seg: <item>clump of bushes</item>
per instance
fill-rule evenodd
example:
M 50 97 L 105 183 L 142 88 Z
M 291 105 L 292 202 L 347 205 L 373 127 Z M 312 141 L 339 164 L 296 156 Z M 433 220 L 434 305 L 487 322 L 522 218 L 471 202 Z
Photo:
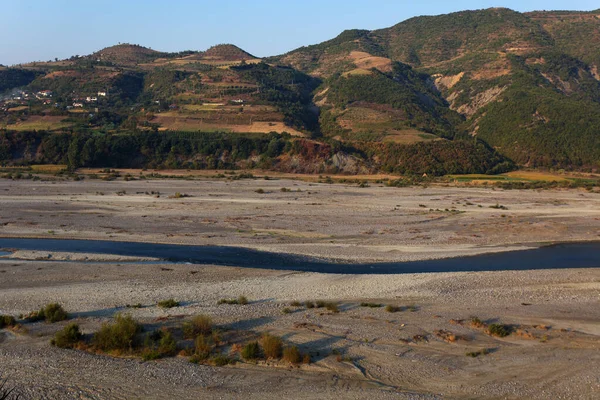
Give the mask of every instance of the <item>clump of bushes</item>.
M 267 333 L 262 336 L 261 341 L 262 346 L 264 354 L 267 359 L 278 359 L 282 356 L 283 342 L 280 337 L 272 335 Z
M 212 320 L 209 316 L 203 315 L 199 315 L 194 317 L 191 321 L 184 322 L 183 326 L 184 338 L 193 338 L 199 335 L 210 335 L 213 331 L 213 324 Z
M 125 315 L 118 314 L 115 318 L 114 323 L 104 323 L 99 331 L 93 336 L 93 345 L 99 350 L 107 352 L 115 351 L 118 352 L 123 352 L 132 351 L 136 343 L 137 335 L 141 332 L 142 328 L 140 324 L 135 321 L 130 315 Z
M 324 301 L 325 300 L 318 300 L 313 303 L 311 302 L 306 302 L 305 304 L 307 308 L 325 308 L 333 312 L 338 314 L 339 310 L 337 303 Z
M 5 315 L 0 315 L 0 329 L 4 329 L 6 327 L 12 327 L 16 325 L 16 321 L 14 317 L 13 316 Z
M 490 335 L 498 337 L 504 337 L 508 336 L 512 333 L 513 329 L 512 326 L 503 324 L 492 324 L 490 325 L 489 325 L 487 330 Z
M 293 309 L 292 311 L 291 309 L 286 307 L 286 309 L 285 307 L 282 311 L 283 314 L 289 314 L 293 313 Z
M 159 301 L 157 305 L 162 308 L 168 308 L 166 309 L 177 307 L 181 306 L 180 305 L 180 303 L 172 298 L 170 299 Z
M 249 303 L 248 299 L 244 296 L 240 296 L 236 299 L 228 299 L 224 298 L 219 300 L 218 305 L 224 304 L 235 305 L 246 305 Z
M 298 301 L 292 301 L 290 304 L 291 307 L 301 307 L 302 305 L 303 304 Z
M 50 303 L 43 307 L 38 311 L 33 311 L 22 318 L 28 322 L 32 322 L 45 321 L 49 323 L 53 323 L 63 321 L 68 319 L 68 315 L 61 305 L 57 303 Z
M 51 341 L 51 345 L 64 349 L 76 347 L 81 341 L 83 337 L 79 325 L 74 323 L 70 323 L 65 327 L 61 330 L 56 333 L 54 337 Z

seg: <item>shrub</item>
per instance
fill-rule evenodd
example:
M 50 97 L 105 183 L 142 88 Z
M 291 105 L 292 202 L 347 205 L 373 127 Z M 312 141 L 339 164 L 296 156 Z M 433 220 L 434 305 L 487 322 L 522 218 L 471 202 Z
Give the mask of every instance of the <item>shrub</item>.
M 379 308 L 383 307 L 383 305 L 379 303 L 372 303 L 364 302 L 359 305 L 362 307 L 375 308 Z
M 262 338 L 262 345 L 264 354 L 267 359 L 271 358 L 273 359 L 277 359 L 281 357 L 283 344 L 282 339 L 279 337 L 268 334 L 264 334 Z
M 167 331 L 163 331 L 158 345 L 158 351 L 163 355 L 172 355 L 176 352 L 177 348 L 177 344 L 170 331 L 166 330 Z
M 59 303 L 52 303 L 45 306 L 43 310 L 43 314 L 45 318 L 46 322 L 53 323 L 66 320 L 69 316 Z M 42 311 L 39 312 L 42 313 Z
M 487 349 L 483 349 L 481 350 L 472 352 L 468 352 L 467 351 L 466 356 L 475 358 L 481 355 L 485 355 L 489 354 L 489 350 Z
M 385 311 L 392 313 L 395 313 L 401 311 L 401 308 L 397 306 L 392 305 L 388 305 L 385 307 Z
M 499 337 L 504 337 L 508 336 L 512 333 L 513 329 L 511 326 L 503 324 L 491 324 L 488 328 L 488 333 L 491 335 Z
M 235 305 L 246 305 L 249 303 L 248 299 L 244 296 L 240 296 L 236 299 L 228 299 L 224 298 L 219 300 L 218 305 L 224 304 Z
M 283 351 L 283 358 L 284 360 L 293 364 L 297 364 L 301 362 L 302 358 L 302 356 L 297 346 L 293 346 L 291 347 L 286 347 Z
M 483 321 L 480 318 L 476 317 L 471 317 L 470 324 L 473 327 L 477 328 L 481 328 L 485 327 L 485 325 Z
M 219 367 L 227 365 L 234 362 L 230 359 L 230 358 L 222 354 L 218 354 L 212 358 L 211 361 L 215 366 L 219 366 Z
M 208 316 L 204 315 L 199 315 L 194 317 L 191 321 L 186 321 L 183 325 L 184 338 L 193 338 L 199 335 L 207 335 L 212 333 L 213 329 L 212 323 L 212 319 Z
M 285 308 L 281 311 L 285 314 L 290 314 L 294 312 L 289 308 L 285 307 L 287 308 Z
M 337 304 L 332 302 L 328 302 L 326 303 L 325 304 L 325 308 L 330 311 L 334 313 L 339 313 L 339 309 Z
M 315 302 L 316 307 L 318 308 L 322 308 L 326 306 L 326 302 L 322 300 L 319 300 Z
M 118 314 L 115 318 L 115 323 L 104 323 L 99 331 L 93 336 L 93 342 L 97 349 L 104 351 L 131 351 L 135 344 L 136 337 L 141 331 L 141 325 L 136 322 L 131 316 Z
M 258 342 L 254 341 L 255 342 L 250 342 L 246 344 L 243 348 L 241 352 L 242 357 L 246 360 L 254 360 L 258 358 L 260 354 L 260 348 Z
M 263 194 L 265 193 L 264 189 L 260 188 L 254 191 L 259 194 Z
M 301 307 L 302 305 L 303 304 L 298 301 L 292 301 L 290 304 L 291 307 Z
M 136 304 L 131 305 L 127 304 L 126 307 L 128 308 L 139 309 L 143 308 L 143 305 L 140 303 L 138 303 Z
M 141 354 L 142 359 L 145 361 L 150 361 L 159 359 L 161 357 L 161 353 L 156 349 L 151 347 L 147 347 L 145 348 L 144 348 Z
M 314 303 L 310 301 L 306 301 L 305 304 L 306 308 L 309 309 L 315 308 L 315 304 Z
M 303 364 L 310 364 L 311 362 L 311 358 L 309 354 L 306 354 L 304 355 L 302 360 Z
M 162 308 L 168 308 L 166 309 L 177 307 L 181 306 L 179 305 L 181 304 L 177 301 L 171 298 L 171 299 L 164 300 L 159 302 L 158 303 L 157 305 Z
M 81 340 L 83 336 L 78 325 L 74 323 L 70 323 L 64 328 L 56 333 L 54 337 L 51 341 L 51 345 L 61 348 L 74 348 Z
M 194 356 L 199 360 L 204 360 L 208 359 L 211 353 L 212 349 L 212 345 L 206 336 L 202 335 L 198 335 L 195 341 L 195 351 Z
M 13 316 L 5 315 L 0 315 L 0 329 L 2 329 L 6 327 L 11 327 L 15 325 L 16 323 L 16 321 L 14 317 Z

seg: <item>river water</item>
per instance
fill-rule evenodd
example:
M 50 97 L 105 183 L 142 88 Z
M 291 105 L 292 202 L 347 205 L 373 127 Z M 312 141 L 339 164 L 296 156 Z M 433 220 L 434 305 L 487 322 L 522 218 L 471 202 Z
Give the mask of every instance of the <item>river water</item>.
M 600 267 L 600 242 L 568 243 L 551 245 L 529 250 L 503 252 L 461 257 L 422 261 L 371 263 L 341 263 L 300 256 L 267 252 L 235 247 L 203 246 L 82 240 L 35 239 L 0 239 L 0 249 L 11 249 L 110 254 L 127 256 L 152 257 L 174 262 L 187 262 L 199 264 L 282 270 L 289 270 L 328 273 L 363 274 L 390 274 L 473 271 L 530 270 L 572 268 L 593 268 Z

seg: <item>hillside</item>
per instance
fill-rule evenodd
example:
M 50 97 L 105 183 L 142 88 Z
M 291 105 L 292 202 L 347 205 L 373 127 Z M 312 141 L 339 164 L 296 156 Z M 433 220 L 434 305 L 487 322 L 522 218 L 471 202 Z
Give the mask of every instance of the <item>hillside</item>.
M 401 62 L 412 66 L 414 70 L 433 82 L 450 109 L 460 114 L 465 122 L 451 117 L 453 129 L 482 139 L 522 165 L 553 167 L 598 167 L 600 158 L 600 141 L 597 126 L 599 105 L 598 88 L 600 57 L 600 15 L 595 12 L 542 12 L 523 14 L 507 9 L 488 9 L 462 12 L 445 15 L 412 18 L 389 28 L 372 31 L 346 31 L 335 39 L 316 45 L 304 47 L 268 60 L 294 67 L 325 79 L 325 84 L 338 73 L 344 76 L 360 73 L 369 75 L 359 61 L 367 59 L 375 63 L 374 67 L 386 74 L 393 62 Z M 436 110 L 419 108 L 429 116 L 426 120 L 439 120 L 442 104 Z M 420 124 L 412 127 L 445 136 L 429 124 Z M 411 107 L 419 104 L 418 100 L 407 100 Z M 320 93 L 328 93 L 329 88 L 325 85 Z M 380 133 L 373 138 L 382 138 Z
M 575 12 L 557 11 L 520 13 L 500 7 L 435 16 L 415 17 L 388 28 L 376 30 L 348 30 L 323 43 L 302 47 L 283 55 L 260 59 L 232 44 L 221 44 L 204 51 L 160 52 L 137 45 L 119 44 L 86 56 L 45 63 L 31 63 L 19 68 L 0 69 L 0 128 L 10 132 L 33 132 L 127 135 L 152 132 L 205 135 L 216 132 L 255 140 L 256 135 L 280 134 L 291 141 L 311 139 L 317 144 L 349 149 L 345 152 L 361 160 L 362 169 L 383 169 L 400 173 L 495 172 L 521 166 L 551 168 L 600 169 L 600 12 Z M 290 166 L 281 160 L 270 163 L 289 170 Z M 289 157 L 289 150 L 277 157 Z M 469 161 L 459 160 L 455 157 L 469 157 Z

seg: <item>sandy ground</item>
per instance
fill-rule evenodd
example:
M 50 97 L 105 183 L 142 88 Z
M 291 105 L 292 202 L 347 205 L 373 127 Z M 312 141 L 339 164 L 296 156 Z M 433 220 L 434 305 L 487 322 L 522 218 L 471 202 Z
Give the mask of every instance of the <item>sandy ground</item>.
M 310 183 L 282 179 L 278 180 L 135 181 L 33 182 L 0 180 L 0 237 L 43 237 L 155 242 L 180 244 L 242 246 L 258 249 L 356 261 L 396 261 L 435 258 L 523 248 L 546 242 L 600 240 L 600 194 L 583 191 L 508 191 L 479 188 L 432 187 L 428 188 L 386 188 L 374 184 L 368 188 Z M 169 198 L 177 192 L 191 196 L 179 199 Z M 489 208 L 498 205 L 508 209 Z M 282 187 L 292 192 L 281 192 Z
M 50 302 L 61 302 L 88 335 L 119 312 L 129 313 L 148 327 L 175 326 L 194 314 L 209 314 L 223 330 L 245 337 L 271 331 L 311 354 L 314 363 L 306 366 L 240 364 L 221 368 L 194 365 L 181 357 L 151 362 L 115 358 L 50 347 L 50 337 L 65 324 L 26 324 L 27 332 L 0 331 L 0 363 L 3 374 L 27 396 L 38 399 L 222 398 L 259 399 L 283 398 L 414 399 L 451 398 L 530 399 L 593 399 L 600 390 L 600 269 L 588 269 L 397 275 L 334 275 L 179 264 L 119 264 L 125 260 L 84 255 L 81 262 L 62 262 L 73 255 L 44 253 L 19 260 L 0 259 L 0 314 L 20 315 Z M 488 189 L 432 187 L 403 189 L 312 184 L 285 180 L 274 181 L 24 182 L 0 180 L 0 235 L 8 237 L 59 237 L 240 246 L 352 260 L 400 260 L 468 254 L 532 246 L 545 241 L 598 240 L 600 232 L 600 195 L 581 191 L 504 191 Z M 521 331 L 500 340 L 465 322 L 472 316 L 517 326 Z M 322 309 L 292 308 L 290 315 L 282 312 L 291 302 L 320 299 L 339 302 L 341 313 L 334 314 Z M 363 301 L 414 307 L 395 313 L 358 306 Z M 250 305 L 217 305 L 219 298 L 247 295 Z M 167 311 L 156 307 L 158 301 L 173 297 L 182 305 Z M 449 343 L 438 334 L 443 329 L 463 338 Z M 489 354 L 472 359 L 464 353 L 489 348 Z M 339 363 L 331 351 L 337 349 L 348 359 Z M 177 192 L 193 196 L 181 199 L 167 198 Z M 140 302 L 142 309 L 125 308 Z M 281 192 L 282 186 L 300 192 Z M 508 210 L 490 208 L 498 203 Z

